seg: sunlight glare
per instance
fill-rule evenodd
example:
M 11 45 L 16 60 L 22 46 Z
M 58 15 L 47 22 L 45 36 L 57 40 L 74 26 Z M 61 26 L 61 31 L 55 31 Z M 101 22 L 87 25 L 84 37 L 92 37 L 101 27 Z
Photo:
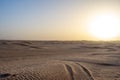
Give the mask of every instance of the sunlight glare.
M 103 40 L 107 40 L 117 37 L 119 34 L 119 21 L 116 15 L 112 14 L 107 14 L 109 13 L 105 14 L 102 14 L 96 15 L 90 19 L 88 25 L 88 29 L 91 35 L 99 39 Z

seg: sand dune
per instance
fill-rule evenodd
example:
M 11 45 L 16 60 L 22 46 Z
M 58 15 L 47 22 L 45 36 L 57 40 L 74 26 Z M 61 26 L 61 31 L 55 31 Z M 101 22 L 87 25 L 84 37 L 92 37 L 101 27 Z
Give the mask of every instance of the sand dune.
M 1 40 L 0 43 L 0 80 L 120 80 L 120 42 L 116 41 L 112 42 L 104 42 L 84 41 L 15 41 Z

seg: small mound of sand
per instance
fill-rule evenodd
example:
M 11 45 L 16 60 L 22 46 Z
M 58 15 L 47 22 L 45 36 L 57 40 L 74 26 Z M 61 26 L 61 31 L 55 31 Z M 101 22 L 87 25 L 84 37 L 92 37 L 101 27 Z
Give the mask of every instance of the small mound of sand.
M 27 69 L 23 72 L 18 72 L 17 77 L 16 75 L 12 75 L 8 73 L 4 74 L 2 74 L 0 75 L 0 79 L 5 80 L 13 80 L 11 79 L 18 80 L 94 80 L 94 79 L 89 70 L 81 65 L 82 64 L 70 62 L 64 61 L 55 61 L 57 62 L 53 61 L 55 62 L 47 62 L 47 63 L 43 65 L 38 67 L 38 66 L 35 68 L 27 70 Z

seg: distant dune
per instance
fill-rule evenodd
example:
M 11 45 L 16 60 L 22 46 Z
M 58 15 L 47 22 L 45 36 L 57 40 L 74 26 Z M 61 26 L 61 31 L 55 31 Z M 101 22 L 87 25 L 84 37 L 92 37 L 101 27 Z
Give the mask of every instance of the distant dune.
M 103 42 L 95 41 L 97 42 L 91 41 L 17 41 L 1 40 L 0 43 L 0 80 L 120 80 L 120 43 L 119 41 L 109 42 Z

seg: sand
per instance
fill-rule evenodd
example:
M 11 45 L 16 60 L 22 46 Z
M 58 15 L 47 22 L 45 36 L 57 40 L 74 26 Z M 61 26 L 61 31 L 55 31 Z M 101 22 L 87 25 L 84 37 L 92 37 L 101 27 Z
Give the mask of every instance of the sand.
M 119 41 L 109 42 L 103 42 L 95 41 L 97 42 L 91 41 L 15 41 L 1 40 L 0 43 L 0 80 L 120 80 L 120 43 Z

